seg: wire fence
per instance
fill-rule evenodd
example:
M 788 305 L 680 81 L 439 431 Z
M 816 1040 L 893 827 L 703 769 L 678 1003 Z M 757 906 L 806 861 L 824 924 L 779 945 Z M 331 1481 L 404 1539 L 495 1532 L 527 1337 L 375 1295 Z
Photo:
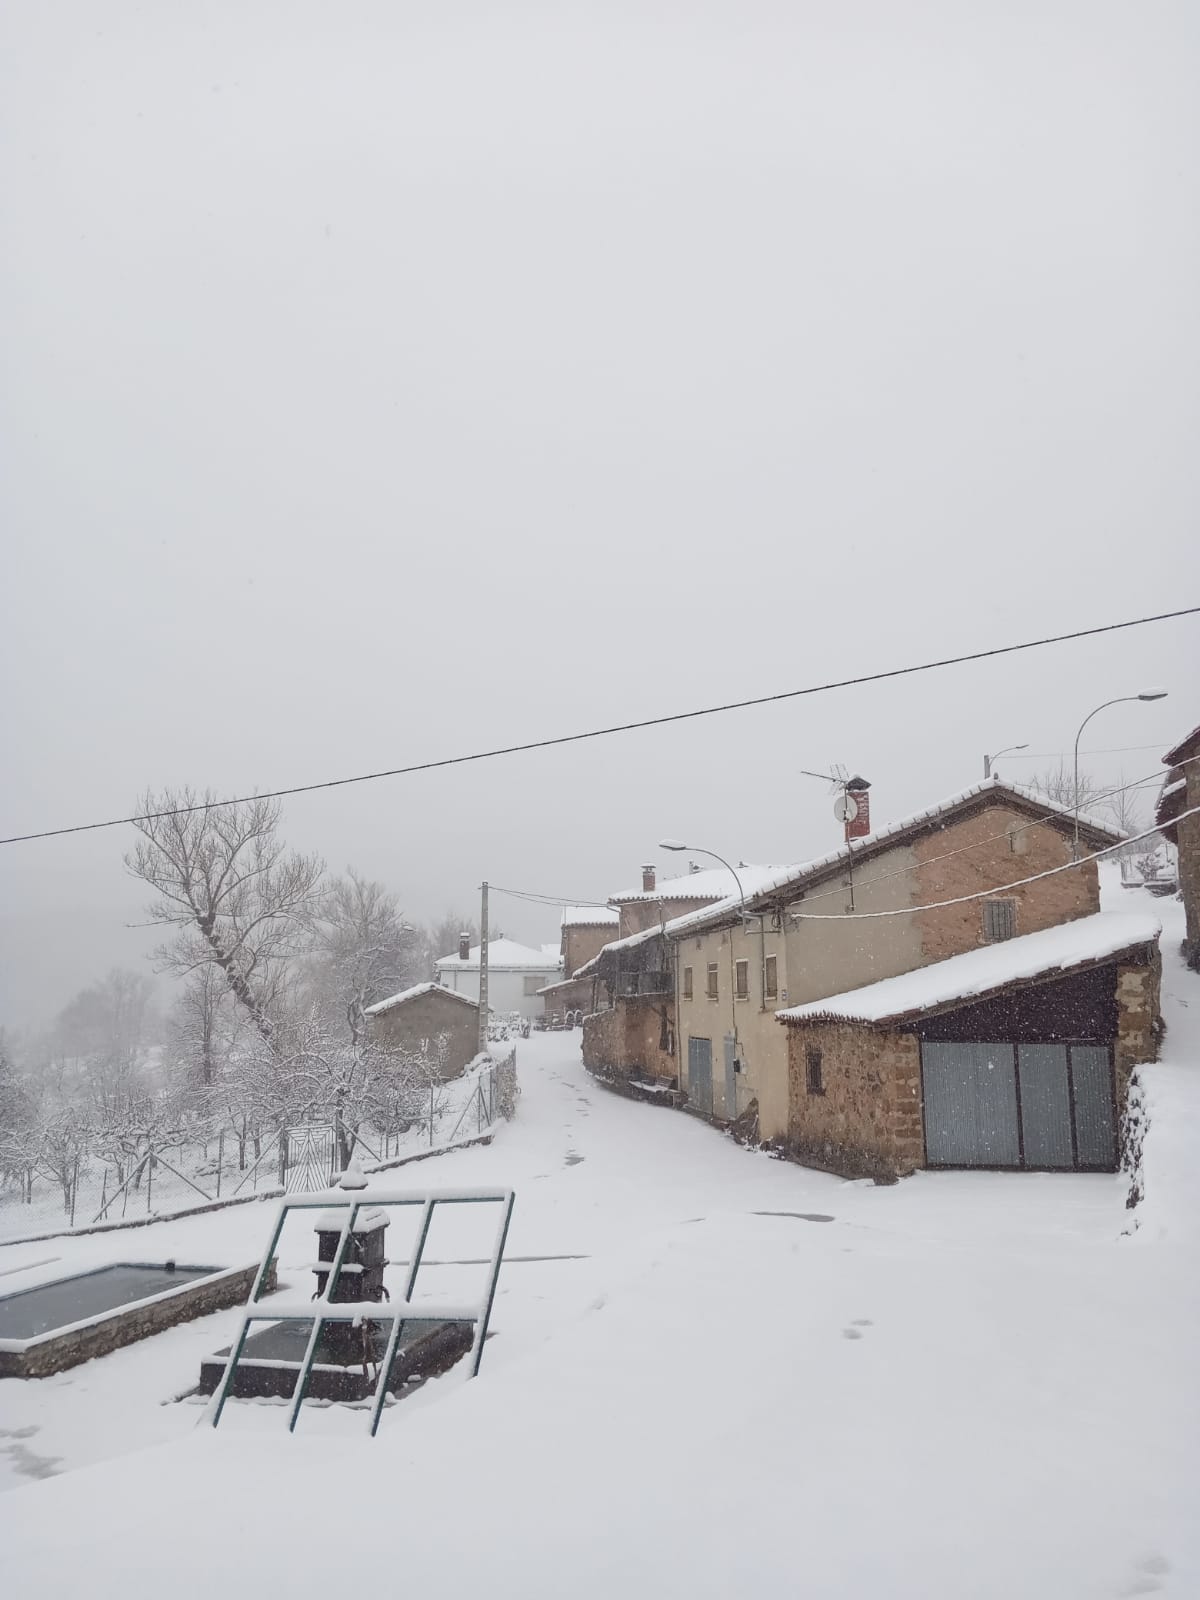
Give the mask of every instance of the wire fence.
M 30 1183 L 0 1191 L 0 1243 L 53 1229 L 60 1231 L 115 1224 L 193 1208 L 200 1210 L 263 1192 L 305 1192 L 329 1186 L 341 1169 L 337 1133 L 333 1121 L 280 1130 L 261 1130 L 240 1140 L 222 1129 L 158 1148 L 151 1144 L 122 1171 L 113 1162 L 81 1154 L 64 1180 L 40 1174 Z M 367 1172 L 404 1164 L 408 1160 L 472 1142 L 515 1113 L 518 1092 L 515 1043 L 503 1043 L 473 1061 L 460 1076 L 430 1084 L 428 1101 L 416 1114 L 384 1131 L 367 1124 L 348 1133 L 352 1159 Z

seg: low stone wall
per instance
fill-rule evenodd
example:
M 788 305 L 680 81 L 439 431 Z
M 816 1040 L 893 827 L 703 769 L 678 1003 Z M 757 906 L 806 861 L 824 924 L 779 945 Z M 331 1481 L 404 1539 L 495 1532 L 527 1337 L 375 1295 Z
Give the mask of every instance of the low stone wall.
M 828 1023 L 787 1027 L 789 1054 L 789 1119 L 786 1152 L 799 1161 L 846 1175 L 889 1179 L 910 1174 L 925 1163 L 921 1113 L 920 1044 L 915 1035 L 871 1030 L 846 1024 Z M 819 1094 L 808 1089 L 807 1050 L 821 1051 L 823 1088 Z
M 0 1351 L 0 1377 L 44 1377 L 82 1363 L 207 1314 L 247 1302 L 258 1268 L 256 1264 L 185 1285 L 164 1297 L 119 1308 L 101 1318 L 58 1334 L 52 1331 L 18 1351 Z M 276 1263 L 272 1263 L 265 1287 L 268 1293 L 276 1287 Z

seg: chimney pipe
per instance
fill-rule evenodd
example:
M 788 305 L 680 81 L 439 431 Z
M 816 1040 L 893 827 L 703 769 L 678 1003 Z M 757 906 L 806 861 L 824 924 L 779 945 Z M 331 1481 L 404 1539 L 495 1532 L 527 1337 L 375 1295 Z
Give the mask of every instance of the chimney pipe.
M 459 936 L 459 959 L 465 962 L 469 960 L 470 952 L 470 934 L 464 930 Z
M 656 870 L 654 864 L 642 865 L 642 884 L 643 892 L 648 893 L 653 892 L 656 887 Z

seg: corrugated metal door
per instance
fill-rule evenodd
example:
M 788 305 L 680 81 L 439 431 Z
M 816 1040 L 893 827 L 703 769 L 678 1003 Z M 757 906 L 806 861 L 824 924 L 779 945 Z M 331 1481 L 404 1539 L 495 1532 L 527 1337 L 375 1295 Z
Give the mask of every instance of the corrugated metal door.
M 1003 1042 L 927 1042 L 921 1047 L 927 1159 L 930 1165 L 1012 1167 L 1020 1166 L 1020 1141 L 1018 1129 L 1014 1046 Z
M 1066 1046 L 1058 1044 L 1023 1044 L 1018 1047 L 1018 1067 L 1025 1166 L 1034 1168 L 1069 1169 L 1074 1166 L 1070 1096 Z
M 1071 1045 L 1071 1075 L 1074 1098 L 1077 1159 L 1079 1167 L 1094 1167 L 1111 1170 L 1115 1160 L 1112 1070 L 1108 1046 Z
M 713 1108 L 712 1049 L 710 1038 L 688 1038 L 688 1095 L 691 1103 L 699 1110 L 711 1116 Z
M 736 1103 L 736 1064 L 737 1050 L 735 1038 L 727 1034 L 724 1040 L 724 1067 L 725 1071 L 724 1092 L 724 1114 L 727 1119 L 734 1120 L 737 1114 Z

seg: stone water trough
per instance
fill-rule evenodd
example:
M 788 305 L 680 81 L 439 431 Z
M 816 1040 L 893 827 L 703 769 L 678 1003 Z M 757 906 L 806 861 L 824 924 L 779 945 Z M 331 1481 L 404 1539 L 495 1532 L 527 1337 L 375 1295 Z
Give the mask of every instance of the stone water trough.
M 245 1302 L 258 1269 L 258 1263 L 235 1268 L 167 1263 L 114 1263 L 0 1296 L 0 1377 L 44 1377 L 151 1336 L 179 1324 Z

